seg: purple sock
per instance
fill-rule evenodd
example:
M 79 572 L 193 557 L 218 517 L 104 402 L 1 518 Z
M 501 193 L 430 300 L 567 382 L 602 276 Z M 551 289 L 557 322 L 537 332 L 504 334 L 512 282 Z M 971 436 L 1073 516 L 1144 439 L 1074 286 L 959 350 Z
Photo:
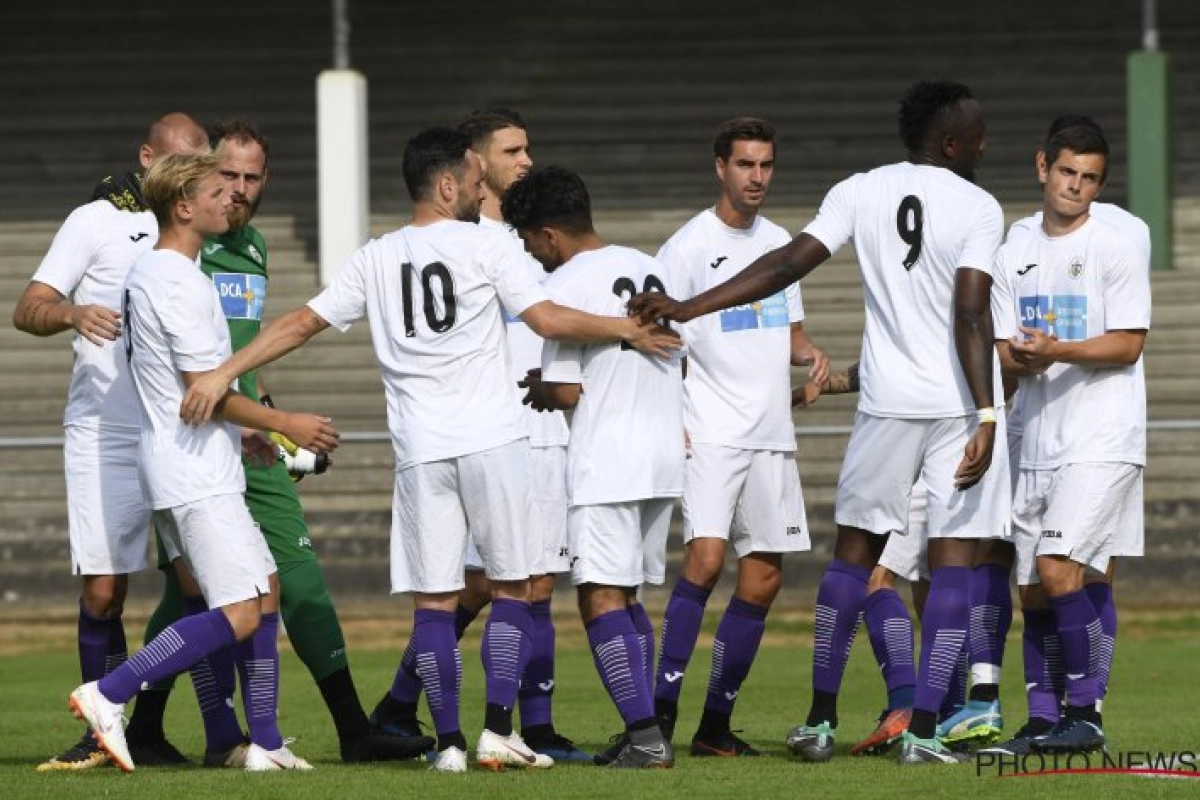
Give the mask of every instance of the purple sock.
M 939 711 L 939 719 L 944 719 L 955 713 L 965 705 L 966 701 L 967 683 L 970 666 L 968 649 L 965 645 L 960 651 L 945 695 Z
M 520 678 L 528 661 L 532 647 L 532 621 L 529 604 L 518 600 L 497 597 L 492 604 L 492 608 L 484 631 L 481 654 L 486 681 L 486 702 L 490 705 L 496 705 L 509 709 L 515 706 L 520 683 Z
M 1081 589 L 1061 596 L 1049 598 L 1049 603 L 1054 615 L 1061 644 L 1066 680 L 1066 693 L 1068 706 L 1093 708 L 1099 696 L 1096 674 L 1092 670 L 1092 644 L 1101 634 L 1101 625 L 1099 617 L 1086 592 Z
M 283 740 L 278 728 L 277 714 L 278 706 L 279 664 L 277 641 L 279 622 L 279 613 L 262 613 L 258 628 L 253 635 L 238 643 L 235 649 L 235 659 L 241 682 L 243 707 L 251 742 L 267 750 L 275 750 L 282 746 Z
M 460 731 L 459 710 L 459 695 L 462 677 L 461 655 L 455 637 L 453 612 L 430 609 L 415 609 L 412 643 L 417 668 L 430 710 L 436 732 L 441 735 Z
M 916 683 L 916 674 L 914 664 L 914 634 L 912 620 L 899 594 L 893 588 L 879 590 L 867 596 L 864 604 L 863 615 L 876 661 L 880 666 L 887 689 L 889 709 L 911 707 Z
M 1100 619 L 1102 634 L 1098 641 L 1093 643 L 1094 669 L 1098 685 L 1098 692 L 1101 699 L 1106 695 L 1110 676 L 1117 632 L 1117 612 L 1111 585 L 1103 582 L 1085 584 L 1085 590 Z
M 523 728 L 552 724 L 552 697 L 554 686 L 556 632 L 551 613 L 551 599 L 532 602 L 529 607 L 532 620 L 532 638 L 530 655 L 521 680 L 521 686 L 518 696 L 521 724 Z
M 213 752 L 221 752 L 231 749 L 243 740 L 242 730 L 233 706 L 233 697 L 236 687 L 235 647 L 226 647 L 213 652 L 195 663 L 189 670 L 202 718 L 207 750 Z M 192 616 L 207 611 L 207 605 L 202 597 L 184 597 L 182 607 L 183 616 Z
M 726 715 L 730 715 L 742 684 L 748 675 L 760 644 L 765 628 L 765 621 L 769 608 L 744 601 L 735 596 L 730 601 L 719 623 L 713 645 L 710 679 L 704 709 Z
M 665 611 L 662 626 L 658 668 L 654 688 L 654 698 L 674 703 L 678 702 L 684 675 L 696 644 L 710 591 L 692 583 L 680 577 L 672 592 Z
M 812 681 L 814 690 L 834 694 L 838 693 L 866 597 L 867 582 L 870 574 L 869 569 L 835 559 L 828 566 L 820 583 L 814 611 L 814 640 Z
M 970 651 L 971 674 L 974 684 L 999 684 L 1006 639 L 1012 620 L 1013 610 L 1008 568 L 995 564 L 983 564 L 974 568 L 971 582 Z
M 1052 724 L 1057 722 L 1063 693 L 1063 670 L 1061 650 L 1053 613 L 1048 609 L 1022 609 L 1024 622 L 1023 647 L 1029 718 L 1047 721 Z
M 642 648 L 643 668 L 643 673 L 646 685 L 654 688 L 654 653 L 655 633 L 653 625 L 643 605 L 639 602 L 635 602 L 628 606 L 628 612 L 639 637 L 639 642 Z
M 644 676 L 644 668 L 638 634 L 627 610 L 621 609 L 600 615 L 585 625 L 595 664 L 606 689 L 627 727 L 654 717 L 652 696 Z
M 410 638 L 403 654 L 392 685 L 388 692 L 391 697 L 399 702 L 410 703 L 418 702 L 421 691 L 421 680 L 418 674 L 414 639 Z
M 931 571 L 930 588 L 922 619 L 922 637 L 920 659 L 913 709 L 936 714 L 940 710 L 965 643 L 969 621 L 969 604 L 971 569 L 967 567 L 939 567 Z
M 121 665 L 127 659 L 127 650 L 123 622 L 120 616 L 101 618 L 92 616 L 86 609 L 80 597 L 78 624 L 78 649 L 83 682 L 97 681 Z
M 111 673 L 99 680 L 100 692 L 113 703 L 125 703 L 136 695 L 143 683 L 152 684 L 170 675 L 182 672 L 204 657 L 219 649 L 233 645 L 235 641 L 233 629 L 221 611 L 213 610 L 181 619 L 166 628 L 140 651 Z

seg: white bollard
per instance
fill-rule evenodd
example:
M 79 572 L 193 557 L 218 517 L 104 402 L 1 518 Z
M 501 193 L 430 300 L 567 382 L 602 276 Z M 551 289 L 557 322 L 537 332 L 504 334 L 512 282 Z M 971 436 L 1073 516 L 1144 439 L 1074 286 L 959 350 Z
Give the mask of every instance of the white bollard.
M 323 70 L 317 80 L 318 148 L 319 278 L 322 286 L 328 285 L 345 260 L 369 239 L 369 191 L 367 113 L 367 81 L 357 70 Z

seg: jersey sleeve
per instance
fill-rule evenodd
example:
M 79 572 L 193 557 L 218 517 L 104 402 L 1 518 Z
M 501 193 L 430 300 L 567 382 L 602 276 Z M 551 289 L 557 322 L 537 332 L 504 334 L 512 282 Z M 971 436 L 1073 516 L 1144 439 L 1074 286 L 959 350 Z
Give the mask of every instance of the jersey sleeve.
M 1005 245 L 996 253 L 994 266 L 992 270 L 993 278 L 991 293 L 991 311 L 993 319 L 994 340 L 1006 340 L 1017 335 L 1019 322 L 1012 278 L 1013 270 L 1006 268 L 1007 261 L 1012 258 L 1015 250 L 1015 245 Z
M 580 342 L 557 340 L 546 340 L 543 345 L 542 358 L 542 381 L 568 384 L 581 383 L 583 360 L 586 343 Z M 544 287 L 550 299 L 561 305 L 582 310 L 586 304 L 583 298 L 578 297 L 566 281 L 558 280 L 553 275 Z
M 804 228 L 803 232 L 812 236 L 822 243 L 832 255 L 853 238 L 855 217 L 854 218 L 855 199 L 860 175 L 853 175 L 834 186 L 826 195 L 821 204 L 816 217 Z
M 991 275 L 995 265 L 996 255 L 1003 236 L 1003 213 L 998 203 L 989 195 L 986 202 L 981 203 L 973 217 L 968 223 L 967 234 L 957 268 L 969 268 L 981 271 Z
M 530 256 L 522 250 L 506 241 L 493 247 L 479 247 L 481 269 L 494 287 L 505 310 L 511 315 L 519 316 L 532 306 L 549 298 L 537 278 L 529 260 Z M 492 233 L 496 238 L 507 234 Z
M 1127 239 L 1114 237 L 1116 244 L 1110 249 L 1110 255 L 1105 264 L 1104 281 L 1104 291 L 1105 331 L 1124 330 L 1149 330 L 1151 320 L 1151 292 L 1148 262 L 1141 256 L 1139 247 Z
M 805 313 L 803 305 L 802 294 L 799 281 L 796 281 L 785 288 L 785 299 L 787 304 L 788 318 L 790 323 L 804 322 L 805 317 Z
M 196 285 L 181 281 L 174 281 L 166 290 L 168 301 L 165 308 L 157 312 L 176 364 L 182 372 L 206 372 L 218 368 L 228 356 L 218 333 L 213 330 L 212 302 L 220 303 L 214 297 L 210 303 L 196 297 Z M 205 288 L 215 295 L 215 289 L 209 283 Z
M 688 300 L 697 294 L 693 277 L 692 265 L 686 253 L 673 238 L 664 244 L 655 256 L 655 260 L 661 264 L 662 277 L 669 290 L 668 294 L 679 300 Z
M 95 225 L 86 206 L 81 206 L 70 214 L 59 229 L 32 280 L 49 286 L 68 298 L 81 281 L 95 254 Z
M 371 242 L 354 253 L 325 289 L 306 304 L 310 309 L 328 323 L 342 332 L 348 330 L 353 323 L 363 317 L 367 311 L 366 275 L 371 256 L 377 246 L 377 242 Z

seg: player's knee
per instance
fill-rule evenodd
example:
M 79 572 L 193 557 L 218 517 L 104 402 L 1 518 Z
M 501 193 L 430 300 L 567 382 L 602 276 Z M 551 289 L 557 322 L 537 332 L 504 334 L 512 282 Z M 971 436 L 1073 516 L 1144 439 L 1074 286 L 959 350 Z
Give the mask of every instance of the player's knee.
M 694 538 L 686 547 L 683 569 L 683 577 L 691 583 L 709 590 L 713 589 L 719 581 L 724 565 L 724 540 L 718 539 Z
M 872 571 L 868 581 L 868 595 L 881 590 L 894 589 L 895 585 L 896 575 L 889 569 L 883 566 L 877 565 Z
M 128 585 L 126 576 L 90 576 L 84 580 L 82 595 L 83 606 L 89 615 L 98 619 L 118 617 L 122 615 Z
M 233 630 L 237 641 L 242 641 L 254 635 L 257 630 L 261 620 L 261 610 L 259 599 L 242 601 L 225 606 L 221 609 Z
M 556 582 L 554 573 L 541 576 L 537 576 L 532 580 L 531 591 L 531 601 L 536 603 L 552 599 Z

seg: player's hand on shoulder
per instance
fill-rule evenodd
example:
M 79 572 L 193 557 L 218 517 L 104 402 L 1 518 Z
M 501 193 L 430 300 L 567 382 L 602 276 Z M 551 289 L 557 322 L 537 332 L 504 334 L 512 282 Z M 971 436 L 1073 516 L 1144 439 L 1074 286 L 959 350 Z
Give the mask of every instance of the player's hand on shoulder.
M 70 316 L 72 326 L 79 334 L 97 346 L 101 346 L 107 341 L 115 341 L 121 334 L 121 318 L 119 313 L 99 305 L 74 306 Z
M 287 424 L 280 426 L 279 432 L 300 447 L 318 453 L 329 453 L 338 447 L 340 440 L 340 434 L 329 417 L 309 413 L 287 412 Z
M 979 482 L 990 467 L 995 437 L 996 425 L 991 423 L 977 425 L 964 450 L 964 454 L 955 474 L 955 487 L 959 490 L 967 490 Z
M 635 324 L 630 334 L 626 339 L 627 343 L 641 353 L 669 360 L 682 348 L 682 340 L 677 332 L 653 321 L 647 322 L 639 320 L 634 320 Z
M 659 320 L 678 320 L 682 304 L 662 292 L 652 291 L 633 295 L 628 304 L 629 315 L 637 318 L 644 324 Z

